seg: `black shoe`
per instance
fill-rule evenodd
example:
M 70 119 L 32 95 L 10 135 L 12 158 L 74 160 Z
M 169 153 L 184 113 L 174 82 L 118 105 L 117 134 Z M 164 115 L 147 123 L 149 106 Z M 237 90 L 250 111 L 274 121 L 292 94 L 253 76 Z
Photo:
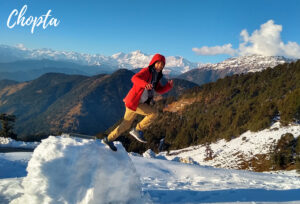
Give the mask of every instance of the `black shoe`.
M 144 137 L 143 134 L 143 132 L 142 131 L 138 131 L 134 128 L 129 132 L 130 134 L 131 135 L 140 142 L 144 143 L 148 143 L 147 142 Z
M 117 149 L 113 142 L 108 140 L 108 138 L 106 137 L 102 140 L 103 142 L 103 143 L 110 147 L 111 150 L 113 151 L 117 151 Z

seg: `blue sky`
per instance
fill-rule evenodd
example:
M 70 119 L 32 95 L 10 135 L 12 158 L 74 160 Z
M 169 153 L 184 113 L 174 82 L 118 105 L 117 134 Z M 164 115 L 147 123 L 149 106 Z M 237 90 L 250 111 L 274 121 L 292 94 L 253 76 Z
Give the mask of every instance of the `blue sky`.
M 275 53 L 290 56 L 298 56 L 300 48 L 300 11 L 300 1 L 294 0 L 287 0 L 283 1 L 273 0 L 166 0 L 76 0 L 69 1 L 55 0 L 0 0 L 0 44 L 11 45 L 22 43 L 28 48 L 49 48 L 62 51 L 74 51 L 95 54 L 111 55 L 121 51 L 126 53 L 139 50 L 147 54 L 161 53 L 167 56 L 182 56 L 191 61 L 198 62 L 218 62 L 234 55 L 259 52 Z M 28 7 L 24 17 L 34 16 L 38 17 L 47 13 L 50 8 L 52 17 L 57 18 L 60 22 L 59 26 L 44 29 L 37 27 L 32 35 L 30 27 L 15 26 L 12 30 L 6 26 L 9 14 L 16 8 L 19 12 L 26 3 Z M 245 28 L 249 38 L 247 47 L 241 50 L 237 50 L 245 40 L 240 34 Z M 261 29 L 262 24 L 266 24 L 266 30 Z M 271 35 L 270 44 L 265 44 Z M 252 33 L 257 29 L 257 34 Z M 281 47 L 275 46 L 281 43 Z M 289 50 L 294 50 L 292 54 Z

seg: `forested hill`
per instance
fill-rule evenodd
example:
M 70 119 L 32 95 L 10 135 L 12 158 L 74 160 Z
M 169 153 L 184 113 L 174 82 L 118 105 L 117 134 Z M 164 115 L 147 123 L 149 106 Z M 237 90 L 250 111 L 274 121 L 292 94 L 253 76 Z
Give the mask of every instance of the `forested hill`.
M 260 72 L 229 76 L 212 83 L 191 89 L 176 101 L 169 99 L 162 101 L 157 106 L 160 110 L 160 114 L 157 121 L 149 128 L 145 132 L 145 137 L 149 141 L 148 145 L 139 144 L 134 141 L 129 142 L 126 136 L 121 138 L 129 151 L 133 151 L 142 152 L 149 148 L 157 151 L 161 139 L 164 138 L 164 149 L 166 150 L 183 148 L 191 145 L 202 144 L 208 142 L 212 142 L 222 138 L 229 140 L 238 136 L 247 130 L 256 131 L 269 127 L 274 118 L 280 117 L 281 124 L 285 124 L 300 121 L 300 59 L 299 61 L 289 64 L 278 65 L 274 68 L 269 68 Z
M 34 80 L 25 82 L 19 82 L 8 80 L 0 80 L 0 113 L 12 114 L 16 116 L 15 131 L 19 139 L 26 140 L 38 140 L 51 134 L 59 134 L 62 132 L 74 132 L 86 134 L 94 134 L 104 131 L 122 118 L 125 110 L 123 99 L 126 95 L 132 86 L 131 78 L 134 74 L 131 70 L 121 69 L 109 75 L 103 74 L 95 75 L 91 77 L 79 75 L 70 75 L 59 73 L 47 73 Z M 171 95 L 175 97 L 182 94 L 185 90 L 198 85 L 191 82 L 180 79 L 174 79 L 174 88 L 164 96 Z M 163 97 L 157 97 L 158 99 Z

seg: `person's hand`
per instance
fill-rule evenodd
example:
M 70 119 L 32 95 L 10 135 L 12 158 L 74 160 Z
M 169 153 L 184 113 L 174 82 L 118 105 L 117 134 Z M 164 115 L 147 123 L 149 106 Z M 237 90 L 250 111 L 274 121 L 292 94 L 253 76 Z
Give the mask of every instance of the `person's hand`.
M 145 88 L 148 90 L 151 90 L 153 87 L 153 85 L 149 83 L 150 84 L 147 84 Z
M 172 88 L 173 86 L 173 80 L 169 80 L 168 83 L 169 83 Z

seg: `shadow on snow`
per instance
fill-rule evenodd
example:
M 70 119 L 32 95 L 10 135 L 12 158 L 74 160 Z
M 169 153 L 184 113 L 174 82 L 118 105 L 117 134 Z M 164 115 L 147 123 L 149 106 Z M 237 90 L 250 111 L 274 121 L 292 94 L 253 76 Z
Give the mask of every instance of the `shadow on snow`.
M 192 202 L 199 203 L 203 202 L 207 203 L 214 202 L 214 203 L 219 202 L 248 202 L 252 201 L 257 202 L 275 202 L 273 201 L 282 202 L 286 202 L 291 201 L 300 200 L 300 189 L 282 190 L 277 190 L 255 189 L 228 189 L 226 190 L 199 191 L 185 190 L 148 190 L 144 193 L 149 193 L 151 197 L 154 202 L 156 201 L 164 203 L 166 202 L 175 203 L 180 203 L 185 202 L 194 203 Z

